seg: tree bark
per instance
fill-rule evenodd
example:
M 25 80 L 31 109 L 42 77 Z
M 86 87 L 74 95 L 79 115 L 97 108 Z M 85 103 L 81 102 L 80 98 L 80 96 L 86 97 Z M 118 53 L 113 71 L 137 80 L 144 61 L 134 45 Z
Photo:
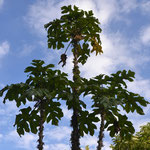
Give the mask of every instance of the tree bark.
M 43 150 L 43 146 L 44 144 L 43 140 L 44 134 L 43 136 L 44 124 L 44 112 L 43 107 L 43 103 L 41 100 L 40 107 L 40 118 L 39 131 L 39 135 L 38 133 L 39 137 L 38 142 L 39 143 L 37 147 L 38 149 L 39 150 Z
M 103 111 L 102 110 L 101 117 L 101 122 L 99 134 L 98 140 L 99 138 L 98 143 L 97 150 L 101 150 L 104 145 L 103 145 L 104 131 L 104 125 L 105 115 Z
M 80 150 L 80 140 L 79 142 L 80 136 L 79 130 L 78 115 L 78 108 L 76 107 L 79 100 L 78 87 L 79 89 L 78 82 L 80 79 L 80 73 L 78 65 L 78 61 L 77 57 L 78 59 L 77 48 L 77 41 L 74 41 L 73 43 L 74 49 L 73 53 L 74 57 L 73 62 L 74 66 L 73 71 L 73 76 L 74 86 L 72 90 L 73 90 L 73 96 L 74 100 L 73 109 L 73 113 L 71 121 L 71 125 L 73 128 L 73 130 L 71 134 L 71 138 L 72 150 Z

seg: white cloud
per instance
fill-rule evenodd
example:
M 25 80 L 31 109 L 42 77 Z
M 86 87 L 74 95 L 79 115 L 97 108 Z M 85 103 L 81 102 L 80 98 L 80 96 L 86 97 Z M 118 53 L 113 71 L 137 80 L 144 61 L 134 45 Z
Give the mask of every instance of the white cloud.
M 60 141 L 69 137 L 71 133 L 71 128 L 70 128 L 66 126 L 58 126 L 60 127 L 55 127 L 55 128 L 49 131 L 45 132 L 45 134 L 48 138 L 49 139 L 53 139 L 59 141 Z
M 108 74 L 116 67 L 114 63 L 113 65 L 113 60 L 111 58 L 103 56 L 91 56 L 88 60 L 86 64 L 81 68 L 81 71 L 84 77 L 88 77 L 87 78 L 95 76 L 101 73 Z
M 141 30 L 141 35 L 140 36 L 142 43 L 146 45 L 150 45 L 150 25 L 146 27 Z
M 14 102 L 6 102 L 6 104 L 3 104 L 3 98 L 0 98 L 0 107 L 1 107 L 0 111 L 1 121 L 0 126 L 2 127 L 6 127 L 7 124 L 7 128 L 11 128 L 13 126 L 15 119 L 15 117 L 18 112 L 18 108 L 16 107 L 16 103 Z
M 62 109 L 64 114 L 64 116 L 65 118 L 70 120 L 72 115 L 72 111 L 67 109 L 68 108 L 64 106 Z
M 46 32 L 44 28 L 44 24 L 48 23 L 50 21 L 59 16 L 60 12 L 60 4 L 56 4 L 54 0 L 50 1 L 49 0 L 45 0 L 43 1 L 38 1 L 32 5 L 30 6 L 29 11 L 26 17 L 25 18 L 26 22 L 30 24 L 28 25 L 32 26 L 30 27 L 36 29 L 37 32 L 41 34 L 45 33 L 46 35 Z
M 9 43 L 7 41 L 3 41 L 5 42 L 0 43 L 0 57 L 2 57 L 6 55 L 7 54 L 8 54 L 10 47 Z
M 88 145 L 90 145 L 88 146 L 96 149 L 97 144 L 97 140 L 98 140 L 96 136 L 94 135 L 95 136 L 85 135 L 86 136 L 82 137 L 80 141 L 82 142 L 80 142 L 82 147 L 84 147 Z
M 0 113 L 1 120 L 0 127 L 3 128 L 5 131 L 7 126 L 7 129 L 14 129 L 13 124 L 14 126 L 15 119 L 17 114 L 19 114 L 19 108 L 17 108 L 15 102 L 9 102 L 4 105 L 1 101 L 0 104 L 0 108 L 1 106 Z
M 150 98 L 150 80 L 139 78 L 141 79 L 137 79 L 133 82 L 129 82 L 128 85 L 128 89 L 133 92 L 137 93 L 143 96 L 147 99 L 149 100 Z
M 33 134 L 26 133 L 24 136 L 20 137 L 17 133 L 16 131 L 12 131 L 6 136 L 6 140 L 10 141 L 16 144 L 16 147 L 21 148 L 28 150 L 32 150 L 34 146 L 35 147 L 36 147 L 36 143 L 37 145 L 36 140 L 36 136 L 31 135 Z
M 104 140 L 104 145 L 103 150 L 112 150 L 110 147 L 110 143 L 109 142 L 105 142 Z
M 98 144 L 98 142 L 97 144 L 98 138 L 94 135 L 95 136 L 85 135 L 86 136 L 82 137 L 80 141 L 82 149 L 84 150 L 86 148 L 84 147 L 88 145 L 90 150 L 95 150 Z M 110 144 L 107 140 L 106 142 L 103 138 L 103 142 L 104 146 L 103 149 L 106 150 L 110 150 L 109 145 L 110 147 Z M 109 139 L 108 138 L 108 136 L 109 136 L 107 131 L 106 133 L 105 131 L 105 138 Z
M 5 114 L 6 117 L 6 113 L 8 117 L 10 117 L 16 113 L 18 112 L 18 108 L 16 107 L 16 103 L 14 101 L 10 102 L 7 102 L 7 99 L 5 105 L 1 102 L 0 102 L 1 109 L 0 114 L 3 115 Z M 4 100 L 0 98 L 1 101 Z
M 69 6 L 70 5 L 75 5 L 81 9 L 86 10 L 87 10 L 87 11 L 92 9 L 93 10 L 94 8 L 94 11 L 96 6 L 94 1 L 90 0 L 81 0 L 83 1 L 79 0 L 70 0 Z M 69 1 L 65 0 L 63 4 L 64 5 L 68 5 L 67 2 Z
M 96 8 L 94 10 L 95 14 L 99 19 L 102 24 L 103 25 L 107 25 L 111 21 L 117 18 L 118 18 L 119 8 L 118 1 L 114 0 L 102 0 L 98 1 L 95 1 L 96 5 Z

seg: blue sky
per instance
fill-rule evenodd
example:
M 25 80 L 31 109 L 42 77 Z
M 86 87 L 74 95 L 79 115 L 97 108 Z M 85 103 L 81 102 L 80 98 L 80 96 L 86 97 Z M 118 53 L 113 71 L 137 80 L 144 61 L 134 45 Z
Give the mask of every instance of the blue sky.
M 136 78 L 134 83 L 128 83 L 129 90 L 136 92 L 144 96 L 146 100 L 149 100 L 150 94 L 150 69 L 149 71 L 150 62 L 150 0 L 129 0 L 131 1 L 123 0 L 37 0 L 33 1 L 21 0 L 0 0 L 0 88 L 1 88 L 8 84 L 21 82 L 26 80 L 26 74 L 24 74 L 24 69 L 31 63 L 32 59 L 42 59 L 47 63 L 55 63 L 57 68 L 59 68 L 68 73 L 70 78 L 72 78 L 71 72 L 72 66 L 72 56 L 70 53 L 67 60 L 67 65 L 62 69 L 58 64 L 61 51 L 55 51 L 47 49 L 47 45 L 46 32 L 42 25 L 56 18 L 60 17 L 60 7 L 65 5 L 74 4 L 85 10 L 92 10 L 101 23 L 102 32 L 101 37 L 104 54 L 97 56 L 93 53 L 85 65 L 80 67 L 82 76 L 89 78 L 101 73 L 110 74 L 116 72 L 117 70 L 130 69 L 136 72 Z M 15 118 L 15 116 L 18 112 L 14 103 L 9 102 L 4 105 L 1 98 L 0 105 L 0 149 L 13 150 L 31 150 L 36 149 L 36 144 L 37 136 L 29 133 L 20 138 L 17 134 L 13 126 Z M 72 113 L 63 106 L 62 105 L 65 116 L 60 123 L 60 126 L 56 127 L 49 125 L 45 125 L 45 150 L 68 150 L 70 145 L 69 141 L 71 129 L 69 126 L 69 120 Z M 133 123 L 137 132 L 139 130 L 139 126 L 143 125 L 150 121 L 150 106 L 144 108 L 145 116 L 140 116 L 136 114 L 129 114 L 129 118 Z M 97 130 L 95 135 L 92 137 L 88 135 L 81 139 L 81 148 L 88 144 L 92 150 L 95 148 L 97 139 Z M 107 132 L 105 132 L 104 146 L 104 150 L 109 150 L 109 145 L 111 141 Z

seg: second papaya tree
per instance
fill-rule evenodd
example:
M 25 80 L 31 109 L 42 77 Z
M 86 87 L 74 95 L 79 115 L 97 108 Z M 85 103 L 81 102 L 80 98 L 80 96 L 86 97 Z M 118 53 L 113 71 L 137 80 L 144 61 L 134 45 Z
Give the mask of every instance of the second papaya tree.
M 128 91 L 126 82 L 132 82 L 134 79 L 134 75 L 135 73 L 129 70 L 129 71 L 124 70 L 122 71 L 118 71 L 117 73 L 113 74 L 110 76 L 102 74 L 88 80 L 87 79 L 83 79 L 84 83 L 83 84 L 83 90 L 84 96 L 91 94 L 92 95 L 91 99 L 93 100 L 92 110 L 94 111 L 91 113 L 96 115 L 94 116 L 100 115 L 101 121 L 101 123 L 99 133 L 97 150 L 101 150 L 103 146 L 104 129 L 106 129 L 110 132 L 110 136 L 113 137 L 117 134 L 120 134 L 121 138 L 124 139 L 131 139 L 131 138 L 135 131 L 133 125 L 131 121 L 128 121 L 128 117 L 124 114 L 123 116 L 120 112 L 121 107 L 127 113 L 132 112 L 132 113 L 136 111 L 136 112 L 141 115 L 145 115 L 143 111 L 142 106 L 146 106 L 150 103 L 143 98 L 145 97 L 143 97 L 138 94 Z

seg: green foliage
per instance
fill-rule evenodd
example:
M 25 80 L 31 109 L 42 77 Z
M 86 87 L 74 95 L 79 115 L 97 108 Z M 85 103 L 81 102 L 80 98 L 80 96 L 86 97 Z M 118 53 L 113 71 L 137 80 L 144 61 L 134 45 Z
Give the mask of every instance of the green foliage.
M 28 89 L 28 85 L 27 85 L 24 83 L 21 83 L 17 84 L 11 84 L 9 87 L 8 85 L 6 86 L 1 90 L 0 91 L 0 96 L 2 96 L 6 90 L 7 92 L 3 100 L 3 103 L 6 103 L 6 101 L 8 98 L 10 102 L 11 101 L 15 100 L 16 102 L 17 107 L 18 107 L 22 104 L 20 103 L 26 104 L 26 98 L 24 96 L 24 91 Z
M 119 132 L 121 136 L 130 139 L 132 134 L 134 133 L 134 128 L 131 122 L 127 120 L 129 118 L 125 115 L 121 115 L 120 111 L 117 106 L 121 106 L 127 113 L 136 111 L 136 112 L 141 115 L 145 115 L 143 111 L 142 106 L 148 106 L 146 105 L 150 103 L 149 102 L 139 95 L 128 91 L 127 88 L 126 81 L 132 82 L 134 78 L 135 73 L 129 70 L 128 72 L 124 70 L 123 70 L 109 76 L 101 74 L 89 80 L 83 78 L 82 91 L 84 94 L 84 96 L 91 94 L 92 95 L 91 99 L 93 100 L 93 104 L 92 106 L 93 110 L 92 114 L 96 115 L 95 116 L 100 114 L 103 113 L 105 114 L 105 122 L 106 120 L 105 127 L 110 132 L 110 136 L 112 137 Z
M 73 45 L 74 41 L 78 42 L 77 51 L 78 49 L 78 62 L 85 64 L 86 60 L 90 56 L 90 52 L 96 51 L 96 55 L 99 53 L 103 53 L 101 45 L 100 37 L 99 33 L 101 32 L 101 28 L 99 26 L 99 21 L 93 16 L 93 12 L 91 11 L 84 11 L 75 6 L 72 8 L 70 4 L 69 6 L 64 6 L 61 8 L 62 12 L 61 13 L 63 14 L 60 19 L 56 19 L 44 25 L 44 26 L 47 30 L 48 36 L 47 34 L 48 40 L 48 48 L 59 49 L 65 48 L 64 47 L 64 43 L 68 43 Z M 92 47 L 91 51 L 90 49 L 90 44 Z M 73 46 L 72 51 L 74 51 L 74 47 Z
M 21 113 L 17 115 L 16 114 L 16 118 L 14 126 L 17 126 L 17 131 L 20 136 L 23 135 L 24 135 L 25 132 L 30 132 L 30 131 L 35 134 L 36 134 L 38 130 L 37 127 L 39 126 L 40 116 L 39 117 L 38 112 L 39 111 L 35 110 L 33 112 L 31 107 L 27 107 L 27 108 L 20 109 L 20 111 Z
M 146 123 L 148 124 L 146 125 L 141 126 L 141 130 L 134 135 L 132 137 L 130 140 L 124 139 L 121 138 L 120 135 L 117 136 L 113 138 L 113 143 L 110 147 L 114 150 L 128 150 L 126 149 L 135 150 L 149 150 L 150 148 L 150 123 Z
M 87 111 L 81 111 L 79 114 L 79 123 L 80 135 L 83 136 L 85 135 L 83 134 L 90 134 L 92 137 L 94 134 L 94 130 L 98 128 L 97 127 L 94 123 L 98 122 L 99 120 L 100 119 L 93 114 L 91 114 Z
M 50 120 L 53 125 L 58 125 L 58 121 L 63 117 L 63 113 L 60 107 L 60 102 L 55 100 L 57 95 L 59 98 L 59 93 L 63 91 L 68 85 L 67 74 L 63 73 L 60 72 L 62 71 L 56 70 L 51 70 L 55 66 L 52 64 L 50 64 L 46 66 L 42 66 L 44 65 L 44 61 L 38 60 L 33 60 L 31 64 L 33 65 L 31 66 L 30 66 L 25 69 L 25 73 L 28 73 L 27 78 L 28 76 L 28 78 L 25 83 L 14 84 L 8 85 L 1 90 L 0 92 L 0 96 L 4 96 L 4 104 L 7 100 L 11 101 L 15 101 L 18 108 L 21 104 L 25 105 L 27 101 L 32 102 L 35 104 L 33 108 L 29 107 L 21 109 L 20 108 L 20 113 L 16 116 L 16 120 L 14 125 L 17 126 L 17 131 L 19 135 L 23 135 L 25 133 L 23 132 L 28 132 L 37 133 L 37 129 L 39 125 L 39 121 L 40 117 L 39 114 L 40 108 L 40 104 L 43 103 L 44 107 L 44 123 L 45 121 L 49 124 Z
M 73 82 L 71 81 L 69 81 L 69 86 L 64 89 L 64 91 L 59 94 L 58 98 L 66 101 L 66 104 L 69 110 L 70 109 L 76 108 L 78 111 L 78 119 L 80 134 L 82 136 L 84 136 L 84 134 L 88 134 L 88 133 L 93 136 L 94 134 L 94 130 L 98 128 L 96 127 L 95 123 L 99 121 L 99 118 L 93 114 L 90 114 L 86 109 L 86 104 L 84 103 L 85 102 L 79 99 L 80 100 L 76 101 L 74 99 L 72 90 L 73 86 Z M 82 90 L 81 93 L 79 89 L 79 95 L 83 94 L 82 93 Z M 82 82 L 79 84 L 81 88 L 81 85 L 84 83 Z

